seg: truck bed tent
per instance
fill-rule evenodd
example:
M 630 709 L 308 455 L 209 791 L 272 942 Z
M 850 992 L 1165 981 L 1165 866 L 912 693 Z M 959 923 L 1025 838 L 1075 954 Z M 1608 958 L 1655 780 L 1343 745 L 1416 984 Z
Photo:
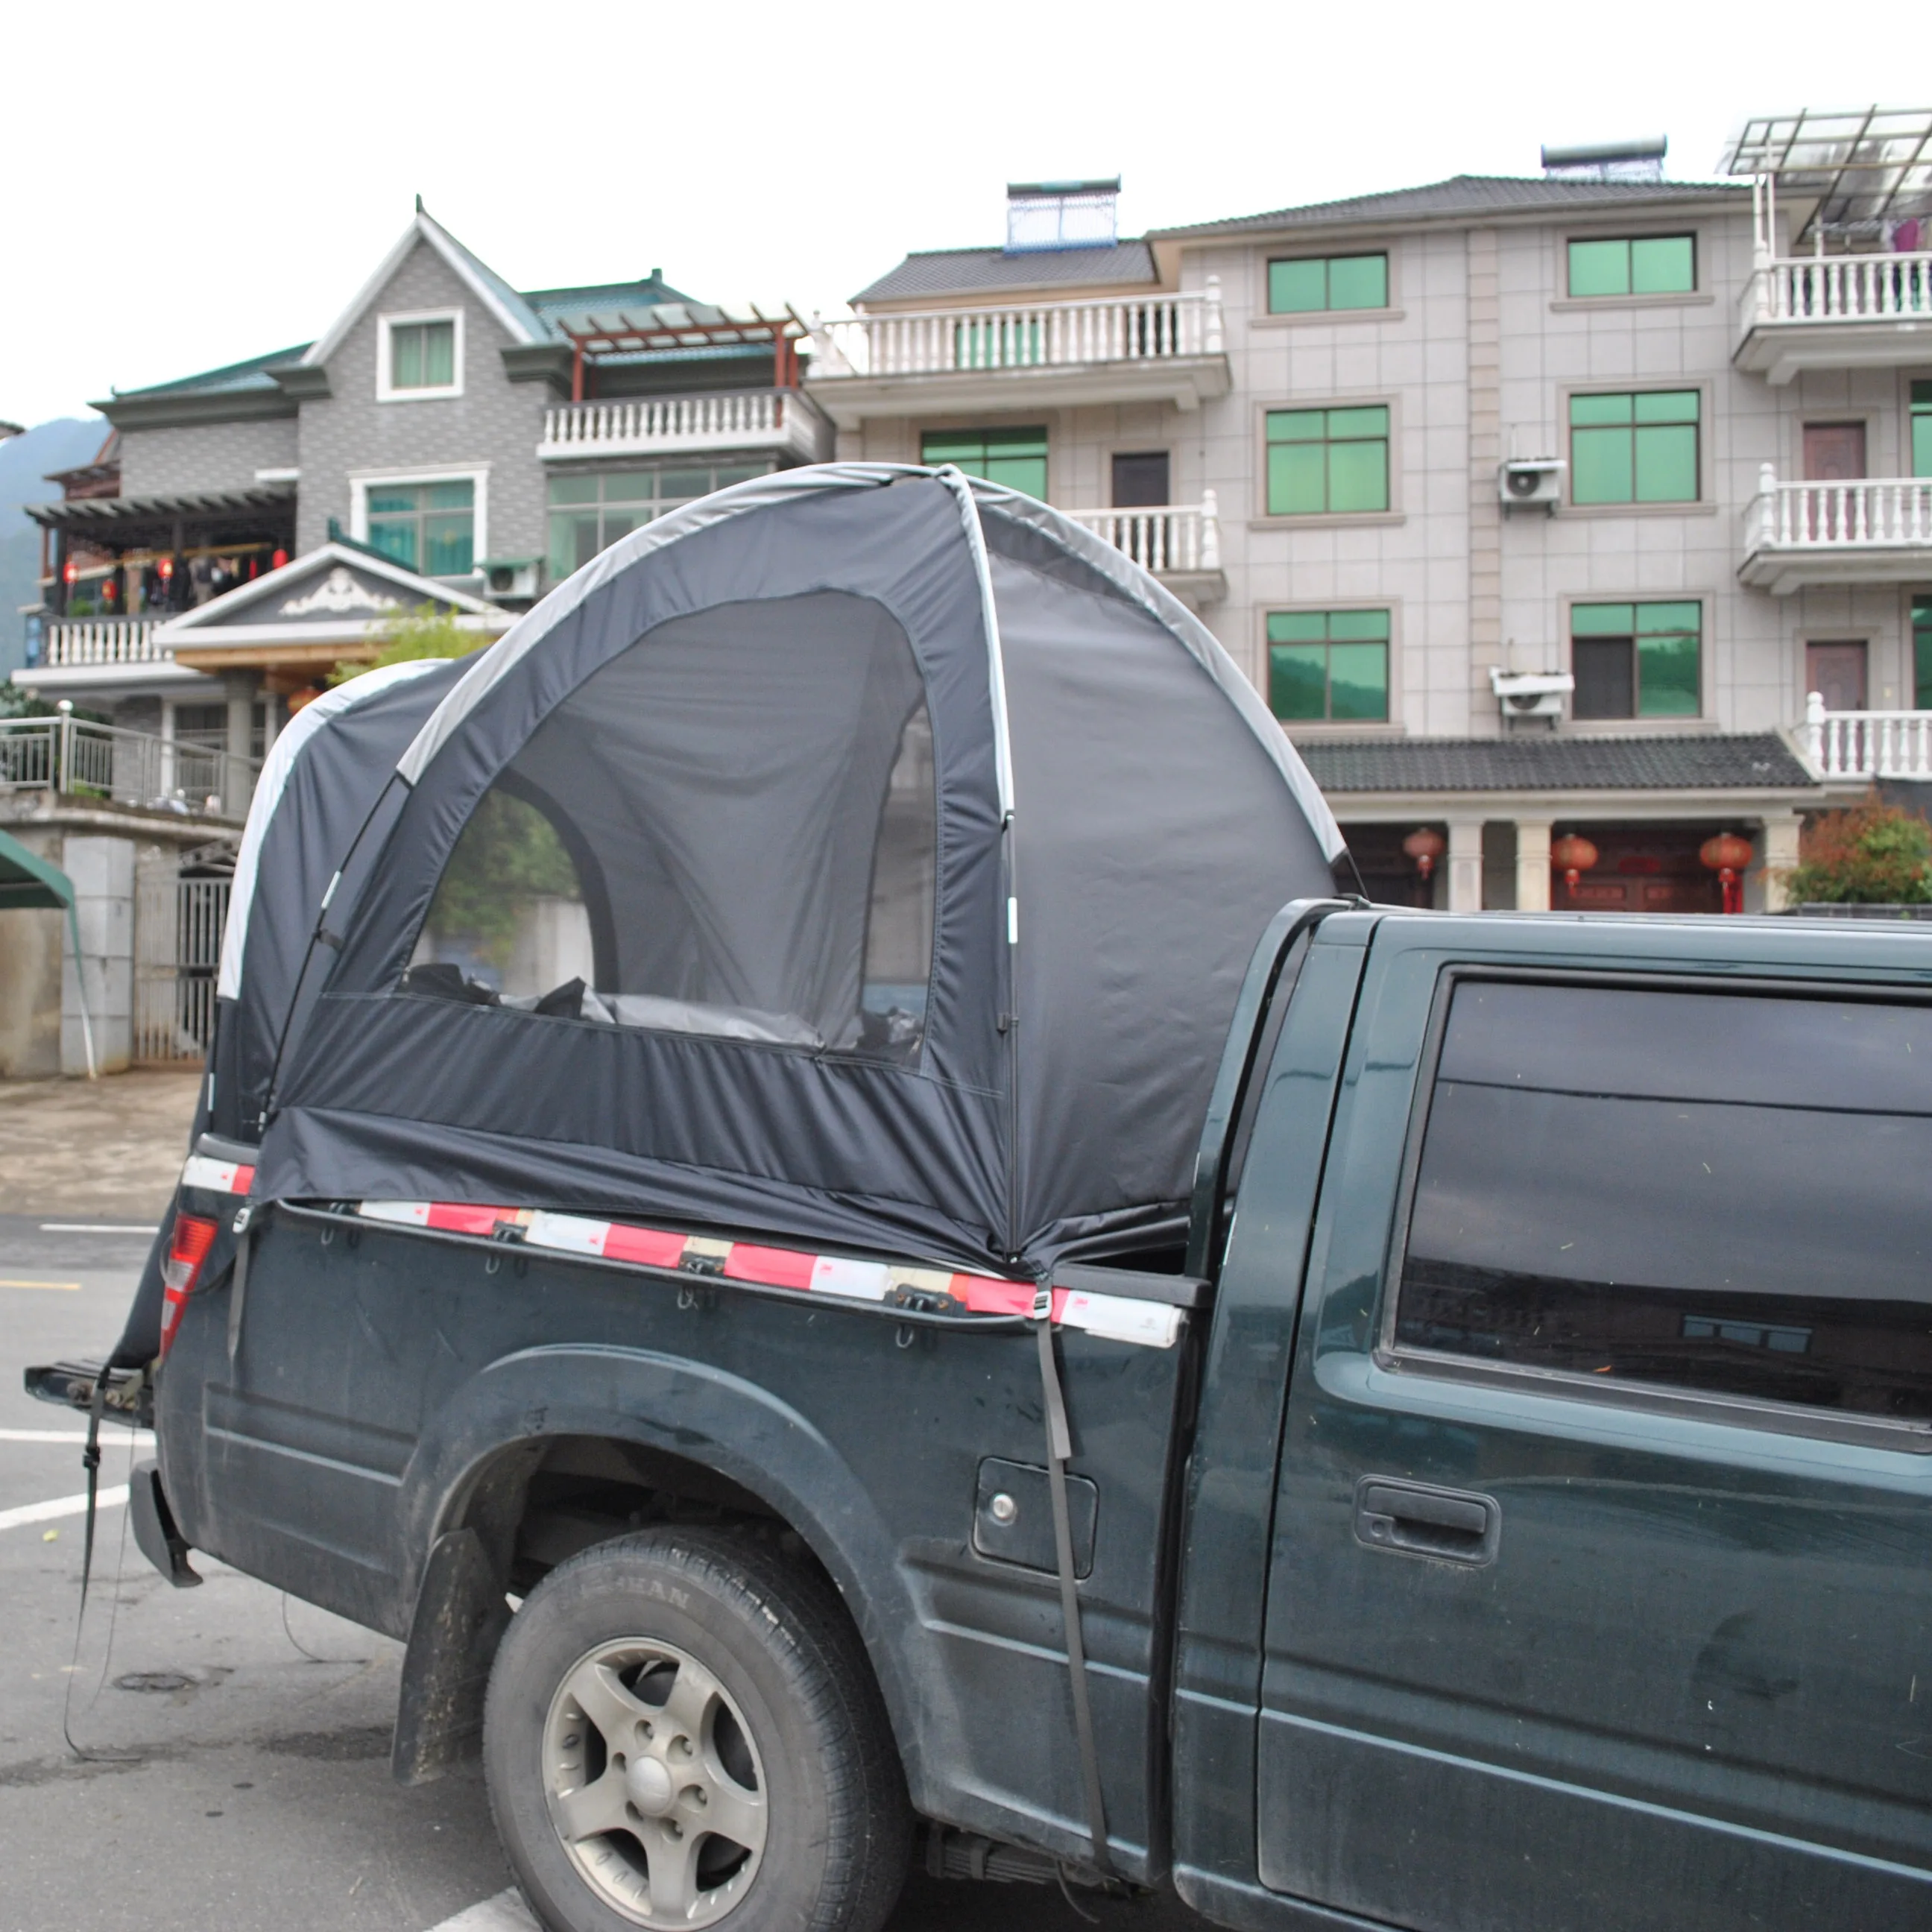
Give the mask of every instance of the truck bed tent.
M 1178 1238 L 1193 1148 L 1244 966 L 1268 918 L 1287 898 L 1329 891 L 1340 834 L 1282 730 L 1198 620 L 1123 556 L 1047 506 L 949 470 L 836 464 L 765 476 L 692 504 L 621 539 L 463 666 L 403 667 L 342 686 L 258 794 L 232 901 L 211 1126 L 260 1147 L 256 1198 L 423 1199 L 574 1209 L 733 1228 L 985 1269 L 1044 1268 L 1063 1253 L 1144 1251 Z

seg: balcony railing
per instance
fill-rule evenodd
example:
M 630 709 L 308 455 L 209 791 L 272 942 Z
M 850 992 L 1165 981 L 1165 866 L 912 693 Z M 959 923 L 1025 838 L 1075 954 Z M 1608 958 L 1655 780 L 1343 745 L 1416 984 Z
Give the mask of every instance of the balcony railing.
M 1760 493 L 1750 507 L 1748 550 L 1809 548 L 1840 550 L 1886 546 L 1921 548 L 1932 544 L 1932 478 L 1779 483 L 1768 465 L 1761 473 Z
M 794 390 L 750 390 L 578 404 L 548 409 L 538 456 L 547 460 L 607 456 L 709 452 L 728 449 L 771 450 L 811 461 L 830 454 L 831 428 L 817 408 Z
M 1212 278 L 1204 291 L 871 315 L 820 325 L 812 369 L 813 380 L 1040 369 L 1220 356 L 1225 352 L 1219 280 Z
M 1156 575 L 1218 572 L 1222 568 L 1217 496 L 1210 490 L 1198 504 L 1068 512 L 1065 514 Z
M 1821 694 L 1809 694 L 1803 733 L 1811 760 L 1827 778 L 1890 778 L 1932 781 L 1932 711 L 1828 711 Z
M 49 668 L 60 668 L 164 663 L 172 661 L 172 650 L 153 643 L 153 632 L 165 619 L 156 616 L 49 619 L 44 621 L 38 664 Z
M 1763 325 L 1844 323 L 1932 318 L 1932 252 L 1785 258 L 1761 262 L 1744 290 L 1739 308 L 1742 332 Z
M 0 793 L 61 794 L 81 800 L 100 799 L 136 807 L 238 822 L 244 817 L 259 769 L 258 761 L 219 751 L 79 719 L 64 713 L 56 717 L 0 720 Z

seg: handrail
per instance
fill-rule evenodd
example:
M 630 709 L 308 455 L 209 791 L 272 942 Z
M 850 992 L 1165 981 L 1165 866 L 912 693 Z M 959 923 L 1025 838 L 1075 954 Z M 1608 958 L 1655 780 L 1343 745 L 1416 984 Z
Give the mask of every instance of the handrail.
M 1741 296 L 1739 320 L 1743 331 L 1762 325 L 1808 325 L 1924 318 L 1932 314 L 1932 251 L 1760 259 Z
M 808 454 L 826 424 L 820 411 L 795 390 L 764 388 L 560 404 L 545 410 L 539 455 L 550 458 L 616 452 L 797 444 Z
M 76 718 L 68 709 L 54 716 L 0 720 L 0 793 L 34 793 L 110 800 L 116 803 L 238 822 L 244 818 L 260 764 L 253 758 Z
M 1811 760 L 1824 777 L 1932 780 L 1932 711 L 1828 711 L 1822 693 L 1809 693 L 1802 734 Z
M 1210 277 L 1202 290 L 872 314 L 819 325 L 811 376 L 814 382 L 853 377 L 983 371 L 1218 356 L 1226 352 L 1220 278 Z
M 1748 508 L 1747 554 L 1790 550 L 1845 551 L 1886 548 L 1932 547 L 1932 478 L 1859 479 L 1832 482 L 1779 482 L 1769 464 L 1761 467 L 1759 491 Z
M 1217 492 L 1210 489 L 1198 504 L 1066 511 L 1064 514 L 1090 530 L 1145 568 L 1156 574 L 1216 572 L 1222 568 Z
M 154 645 L 153 634 L 164 617 L 118 616 L 72 618 L 49 617 L 43 620 L 39 666 L 52 668 L 172 662 L 172 648 Z

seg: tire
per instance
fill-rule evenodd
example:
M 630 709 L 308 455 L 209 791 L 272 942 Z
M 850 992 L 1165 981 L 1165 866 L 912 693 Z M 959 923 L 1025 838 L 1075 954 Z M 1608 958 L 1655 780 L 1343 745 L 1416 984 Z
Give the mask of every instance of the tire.
M 547 1575 L 512 1619 L 494 1662 L 485 1709 L 484 1768 L 498 1834 L 527 1900 L 550 1932 L 876 1932 L 896 1900 L 910 1859 L 911 1814 L 882 1702 L 856 1634 L 828 1586 L 752 1539 L 710 1530 L 658 1528 L 637 1532 L 586 1549 Z

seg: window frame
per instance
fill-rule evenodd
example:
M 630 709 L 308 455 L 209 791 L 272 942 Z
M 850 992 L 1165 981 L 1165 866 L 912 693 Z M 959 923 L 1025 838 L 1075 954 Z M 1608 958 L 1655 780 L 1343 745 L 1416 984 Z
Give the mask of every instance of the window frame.
M 605 511 L 647 507 L 652 512 L 648 523 L 701 498 L 698 496 L 667 496 L 656 486 L 665 475 L 703 469 L 715 478 L 719 471 L 742 469 L 750 473 L 739 482 L 772 473 L 771 458 L 756 458 L 744 462 L 728 462 L 700 455 L 688 458 L 650 458 L 596 465 L 552 463 L 544 465 L 542 518 L 544 566 L 552 584 L 562 582 L 583 564 L 558 574 L 551 547 L 554 518 L 591 512 L 596 516 L 599 541 L 593 558 L 623 538 L 604 537 Z M 655 480 L 650 497 L 612 500 L 604 488 L 610 477 L 634 476 L 649 472 Z M 575 505 L 557 503 L 550 496 L 553 484 L 565 480 L 596 482 L 598 494 L 593 502 Z M 714 482 L 704 495 L 731 485 Z M 629 535 L 644 525 L 634 524 Z
M 1719 508 L 1715 490 L 1714 385 L 1708 377 L 1647 376 L 1602 382 L 1576 382 L 1559 386 L 1557 398 L 1557 421 L 1562 440 L 1562 452 L 1567 465 L 1560 514 L 1584 518 L 1717 515 Z M 1660 501 L 1579 502 L 1574 495 L 1576 470 L 1570 412 L 1576 398 L 1691 392 L 1698 395 L 1697 494 L 1694 499 Z
M 980 436 L 982 438 L 996 434 L 1015 436 L 1039 428 L 1039 440 L 1044 444 L 1044 479 L 1048 494 L 1036 500 L 1051 502 L 1055 482 L 1054 455 L 1055 441 L 1052 421 L 1036 424 L 1029 422 L 1018 423 L 941 423 L 920 422 L 915 426 L 920 464 L 926 465 L 926 446 L 928 437 Z
M 1340 249 L 1330 248 L 1313 253 L 1264 250 L 1260 252 L 1256 321 L 1268 325 L 1294 325 L 1319 322 L 1335 323 L 1358 320 L 1387 321 L 1401 315 L 1396 298 L 1396 249 L 1393 243 L 1385 242 Z M 1384 260 L 1384 302 L 1377 307 L 1277 310 L 1272 307 L 1272 269 L 1276 264 L 1315 261 L 1330 266 L 1336 260 L 1350 261 L 1378 256 Z
M 480 561 L 488 556 L 488 464 L 446 466 L 432 469 L 383 470 L 350 472 L 349 479 L 350 490 L 350 535 L 358 543 L 370 543 L 368 500 L 370 491 L 390 486 L 413 486 L 465 482 L 472 484 L 472 569 L 467 576 L 481 575 Z M 428 570 L 416 566 L 411 574 L 429 579 Z M 412 568 L 398 563 L 398 568 Z
M 1256 607 L 1260 638 L 1260 697 L 1279 728 L 1292 738 L 1302 734 L 1328 735 L 1388 735 L 1398 732 L 1399 604 L 1394 599 L 1338 599 L 1318 603 L 1273 604 L 1264 602 Z M 1387 651 L 1385 686 L 1387 715 L 1381 719 L 1283 718 L 1273 713 L 1271 700 L 1273 640 L 1269 634 L 1269 619 L 1276 616 L 1332 616 L 1370 612 L 1386 616 L 1389 632 L 1385 640 L 1339 640 L 1342 642 L 1380 641 Z
M 1595 732 L 1606 726 L 1629 734 L 1708 728 L 1711 722 L 1712 689 L 1712 622 L 1714 600 L 1709 594 L 1696 591 L 1678 594 L 1589 590 L 1565 593 L 1560 599 L 1564 668 L 1575 676 L 1574 612 L 1578 607 L 1606 604 L 1695 604 L 1699 608 L 1699 705 L 1696 712 L 1646 716 L 1636 710 L 1627 717 L 1580 717 L 1570 708 L 1562 722 L 1565 730 L 1574 726 Z M 1633 699 L 1640 696 L 1640 678 L 1633 675 Z
M 460 306 L 418 310 L 383 313 L 377 317 L 376 399 L 380 403 L 422 401 L 460 398 L 464 393 L 465 346 L 464 310 Z M 396 388 L 392 380 L 394 349 L 392 338 L 394 328 L 444 322 L 453 322 L 453 380 L 450 385 L 430 387 Z
M 1400 394 L 1384 391 L 1358 395 L 1338 395 L 1258 400 L 1255 405 L 1254 428 L 1257 502 L 1250 526 L 1259 530 L 1290 530 L 1403 523 L 1406 520 L 1402 488 L 1402 464 L 1400 460 L 1403 419 Z M 1269 416 L 1272 414 L 1321 412 L 1377 407 L 1388 411 L 1386 506 L 1384 509 L 1276 512 L 1268 508 Z M 1318 608 L 1348 608 L 1341 603 Z
M 1562 236 L 1559 302 L 1567 305 L 1592 307 L 1638 305 L 1691 302 L 1709 298 L 1703 285 L 1704 255 L 1701 232 L 1695 227 L 1634 232 L 1566 232 Z M 1686 239 L 1690 243 L 1692 282 L 1688 289 L 1591 295 L 1577 295 L 1571 286 L 1570 248 L 1576 244 L 1622 243 L 1626 248 L 1639 242 Z
M 1382 1271 L 1370 1356 L 1376 1369 L 1390 1373 L 1556 1397 L 1652 1414 L 1671 1414 L 1783 1435 L 1876 1447 L 1919 1456 L 1932 1456 L 1932 1424 L 1898 1420 L 1756 1397 L 1677 1388 L 1634 1380 L 1618 1382 L 1572 1370 L 1490 1361 L 1403 1345 L 1396 1340 L 1402 1263 L 1406 1258 L 1424 1147 L 1454 997 L 1462 984 L 1504 982 L 1856 1002 L 1868 1004 L 1932 1005 L 1932 991 L 1828 977 L 1789 978 L 1760 973 L 1734 978 L 1704 974 L 1609 968 L 1519 968 L 1459 962 L 1446 964 L 1438 973 L 1417 1068 Z

